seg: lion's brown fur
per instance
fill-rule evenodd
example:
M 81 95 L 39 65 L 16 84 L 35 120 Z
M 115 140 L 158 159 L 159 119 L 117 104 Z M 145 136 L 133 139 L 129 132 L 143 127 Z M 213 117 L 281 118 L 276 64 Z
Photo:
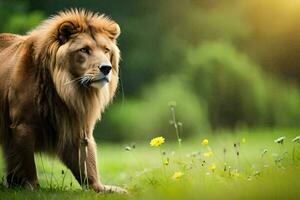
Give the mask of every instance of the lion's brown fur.
M 11 34 L 0 34 L 0 134 L 0 138 L 7 163 L 8 185 L 29 185 L 33 187 L 37 184 L 37 179 L 33 157 L 33 152 L 42 151 L 56 153 L 71 170 L 79 181 L 80 168 L 77 154 L 80 147 L 80 139 L 87 136 L 88 140 L 87 167 L 89 183 L 94 190 L 101 191 L 104 187 L 98 180 L 96 165 L 96 158 L 95 145 L 92 133 L 96 120 L 100 118 L 102 112 L 114 96 L 118 82 L 119 49 L 116 45 L 116 40 L 120 33 L 119 25 L 105 16 L 81 10 L 71 10 L 60 13 L 45 21 L 34 30 L 23 36 Z M 111 51 L 109 59 L 112 65 L 112 77 L 108 86 L 99 89 L 82 87 L 75 84 L 65 84 L 73 78 L 70 72 L 73 66 L 68 66 L 71 62 L 66 56 L 74 40 L 78 43 L 88 42 L 92 38 L 96 41 L 98 37 L 110 45 Z

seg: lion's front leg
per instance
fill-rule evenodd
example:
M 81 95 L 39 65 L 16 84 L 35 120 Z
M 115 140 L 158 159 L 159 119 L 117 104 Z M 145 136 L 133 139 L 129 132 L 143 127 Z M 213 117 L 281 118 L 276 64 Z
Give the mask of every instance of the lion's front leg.
M 93 188 L 100 184 L 98 178 L 97 174 L 96 165 L 94 165 L 94 168 L 89 167 L 89 170 L 87 170 L 88 162 L 92 161 L 90 160 L 92 159 L 87 160 L 86 158 L 88 155 L 88 146 L 85 148 L 83 147 L 79 144 L 68 144 L 70 145 L 65 145 L 63 150 L 61 151 L 59 156 L 60 158 L 63 162 L 72 172 L 76 179 L 80 184 L 83 188 L 89 186 Z
M 97 169 L 96 152 L 96 145 L 93 138 L 92 138 L 85 141 L 81 141 L 80 153 L 79 155 L 81 160 L 80 164 L 83 171 L 84 177 L 87 181 L 90 187 L 97 192 L 101 191 L 103 186 L 100 182 L 98 175 Z
M 87 173 L 89 178 L 88 180 L 96 180 L 89 183 L 92 188 L 97 192 L 106 192 L 110 193 L 114 192 L 119 193 L 126 193 L 128 192 L 124 189 L 116 186 L 104 185 L 100 182 L 98 178 L 97 167 L 96 156 L 97 158 L 96 151 L 96 144 L 93 138 L 88 141 L 87 150 L 86 165 L 87 169 Z
M 84 187 L 88 186 L 97 192 L 114 192 L 123 193 L 127 192 L 123 189 L 115 186 L 111 186 L 103 185 L 100 181 L 98 175 L 97 169 L 96 154 L 96 145 L 93 138 L 92 138 L 87 141 L 86 145 L 82 144 L 77 146 L 70 147 L 66 147 L 60 156 L 62 160 L 72 172 L 75 177 L 80 184 Z

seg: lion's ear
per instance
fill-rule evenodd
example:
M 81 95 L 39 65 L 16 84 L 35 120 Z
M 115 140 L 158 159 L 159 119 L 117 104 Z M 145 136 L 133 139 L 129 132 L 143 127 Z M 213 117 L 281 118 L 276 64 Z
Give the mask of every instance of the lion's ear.
M 60 43 L 64 44 L 65 43 L 70 39 L 71 35 L 72 35 L 78 32 L 77 27 L 71 22 L 66 22 L 62 23 L 59 27 L 58 34 L 58 38 L 60 42 Z
M 113 22 L 114 23 L 111 23 L 108 25 L 104 27 L 104 30 L 108 32 L 110 39 L 114 40 L 117 39 L 121 32 L 119 25 L 117 23 Z

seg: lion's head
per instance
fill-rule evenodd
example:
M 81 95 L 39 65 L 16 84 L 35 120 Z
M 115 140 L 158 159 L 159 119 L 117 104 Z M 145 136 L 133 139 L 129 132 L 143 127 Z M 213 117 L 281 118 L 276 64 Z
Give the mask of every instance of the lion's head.
M 36 40 L 34 44 L 35 57 L 51 75 L 53 82 L 58 94 L 68 105 L 78 109 L 86 110 L 90 103 L 94 109 L 98 108 L 102 111 L 105 107 L 114 96 L 118 82 L 118 66 L 120 55 L 116 40 L 120 33 L 120 29 L 118 24 L 103 15 L 87 12 L 83 10 L 69 10 L 58 14 L 45 22 L 31 33 Z

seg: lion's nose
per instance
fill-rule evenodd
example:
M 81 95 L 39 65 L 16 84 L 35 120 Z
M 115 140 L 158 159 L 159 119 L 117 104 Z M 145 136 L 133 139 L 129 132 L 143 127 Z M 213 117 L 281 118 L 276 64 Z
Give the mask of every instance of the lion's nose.
M 112 66 L 110 65 L 104 64 L 106 65 L 100 65 L 99 68 L 100 70 L 105 76 L 108 75 L 112 68 Z

